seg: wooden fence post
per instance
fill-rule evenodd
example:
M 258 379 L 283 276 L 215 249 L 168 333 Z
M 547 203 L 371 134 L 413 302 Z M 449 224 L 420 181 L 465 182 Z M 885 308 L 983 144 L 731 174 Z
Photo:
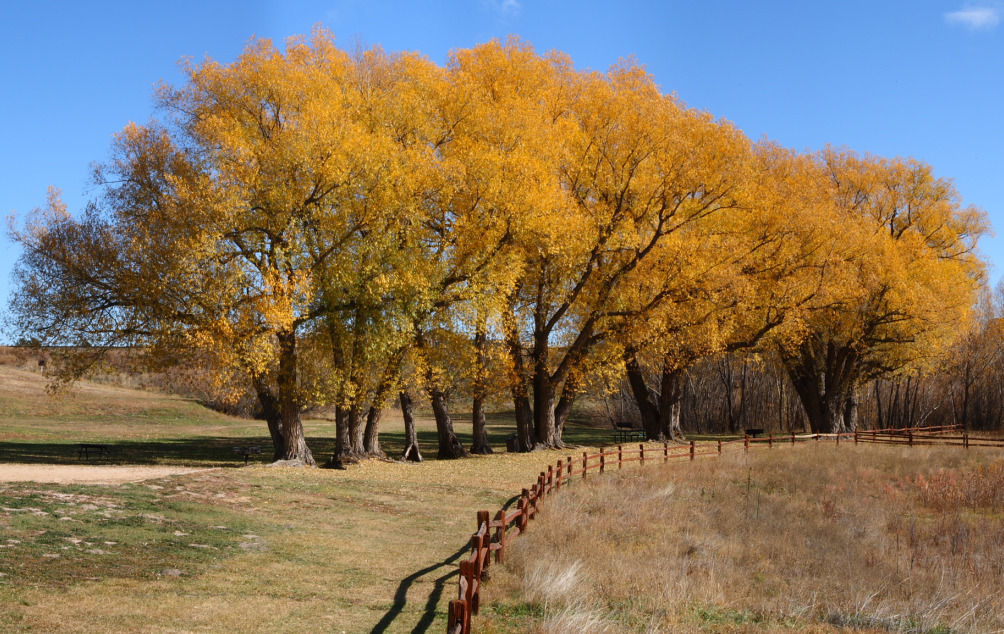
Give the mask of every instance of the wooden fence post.
M 520 518 L 520 535 L 526 530 L 529 519 L 529 490 L 524 488 L 520 500 L 521 517 Z
M 768 445 L 771 449 L 773 446 L 773 433 L 771 432 L 770 431 L 768 441 Z
M 466 609 L 466 604 L 464 600 L 460 599 L 455 599 L 450 601 L 448 611 L 448 615 L 447 632 L 452 631 L 457 625 L 461 625 L 461 632 L 465 632 L 464 627 L 466 623 L 465 615 Z
M 645 445 L 643 444 L 639 444 L 640 452 L 640 465 L 644 467 L 645 457 Z
M 600 461 L 599 467 L 600 469 L 600 473 L 603 473 L 605 469 L 605 449 L 601 447 L 600 452 L 600 457 L 599 455 Z
M 669 458 L 668 446 L 668 442 L 664 442 L 663 444 L 664 462 L 668 462 Z
M 617 449 L 618 463 L 618 469 L 622 469 L 623 455 L 623 449 L 622 445 L 618 445 Z
M 690 441 L 690 460 L 694 460 L 695 458 L 695 441 L 691 440 L 693 441 Z
M 559 491 L 562 483 L 563 467 L 563 463 L 561 459 L 559 459 L 556 466 L 557 477 L 556 486 Z
M 465 600 L 466 605 L 465 608 L 469 606 L 469 610 L 466 610 L 465 626 L 464 631 L 469 633 L 470 629 L 470 617 L 478 612 L 478 602 L 479 589 L 474 588 L 477 582 L 476 563 L 469 560 L 462 560 L 460 563 L 460 574 L 467 580 L 468 584 Z
M 500 524 L 496 531 L 499 547 L 496 551 L 495 563 L 503 563 L 506 540 L 506 514 L 505 509 L 500 509 L 496 514 L 496 519 Z
M 584 479 L 587 475 L 588 459 L 588 452 L 583 451 L 582 456 L 582 470 L 583 468 L 582 475 Z
M 964 446 L 968 451 L 969 447 L 969 439 L 968 432 L 967 430 L 963 430 L 963 442 Z
M 571 456 L 567 456 L 567 469 L 569 478 L 571 477 L 573 468 L 572 458 Z
M 547 476 L 547 482 L 548 494 L 550 494 L 553 490 L 554 483 L 554 479 L 553 466 L 548 465 Z
M 859 436 L 858 431 L 856 428 L 854 431 L 854 443 L 857 444 L 859 443 Z
M 792 430 L 791 435 L 792 445 L 794 446 L 796 443 L 796 438 L 794 430 L 793 432 Z
M 484 579 L 491 562 L 490 550 L 491 536 L 489 523 L 490 516 L 488 511 L 477 511 L 478 527 L 478 533 L 480 533 L 481 525 L 485 525 L 485 532 L 483 536 L 476 534 L 472 546 L 477 547 L 476 560 L 478 562 L 478 569 L 479 579 Z M 481 552 L 487 550 L 487 552 Z
M 913 446 L 914 442 L 912 429 L 911 429 L 909 430 L 908 431 L 908 440 L 909 446 Z
M 744 448 L 748 453 L 749 447 L 749 435 L 747 434 L 745 435 L 744 436 Z
M 718 454 L 721 454 L 722 452 L 722 442 L 719 438 L 717 442 L 718 448 Z

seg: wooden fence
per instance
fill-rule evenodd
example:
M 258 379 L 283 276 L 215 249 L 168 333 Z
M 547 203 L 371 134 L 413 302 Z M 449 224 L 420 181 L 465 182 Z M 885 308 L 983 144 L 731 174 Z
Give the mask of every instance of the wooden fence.
M 495 563 L 503 563 L 507 544 L 527 530 L 528 524 L 537 514 L 541 500 L 564 487 L 576 476 L 586 478 L 590 471 L 601 473 L 609 469 L 621 469 L 627 464 L 636 462 L 642 465 L 679 459 L 693 460 L 699 456 L 714 456 L 733 451 L 747 451 L 752 447 L 772 447 L 776 444 L 791 445 L 808 441 L 833 441 L 838 447 L 841 442 L 903 444 L 908 446 L 941 444 L 965 447 L 1004 447 L 1004 440 L 982 437 L 973 437 L 957 426 L 874 430 L 835 434 L 784 434 L 753 438 L 746 436 L 740 439 L 684 445 L 646 443 L 601 447 L 598 452 L 583 451 L 580 456 L 568 456 L 540 473 L 535 484 L 522 492 L 512 510 L 498 509 L 493 518 L 488 511 L 477 511 L 477 531 L 471 537 L 471 556 L 460 562 L 459 595 L 449 603 L 447 634 L 470 634 L 471 616 L 479 613 L 480 587 L 494 558 Z

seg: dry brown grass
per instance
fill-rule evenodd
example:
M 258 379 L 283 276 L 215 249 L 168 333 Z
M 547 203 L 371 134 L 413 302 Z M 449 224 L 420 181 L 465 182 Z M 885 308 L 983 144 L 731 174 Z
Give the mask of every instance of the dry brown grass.
M 507 566 L 496 568 L 486 590 L 478 630 L 489 632 L 528 631 L 798 631 L 987 632 L 1004 630 L 1004 498 L 1004 467 L 999 450 L 971 450 L 816 444 L 735 454 L 692 463 L 628 470 L 574 485 L 548 499 L 540 520 L 509 548 Z

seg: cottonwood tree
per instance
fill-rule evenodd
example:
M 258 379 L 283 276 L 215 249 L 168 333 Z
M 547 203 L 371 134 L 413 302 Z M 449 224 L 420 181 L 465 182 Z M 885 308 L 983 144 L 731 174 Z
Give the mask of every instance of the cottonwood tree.
M 381 145 L 360 121 L 358 90 L 353 89 L 353 60 L 334 45 L 329 35 L 318 31 L 311 40 L 291 39 L 283 53 L 266 40 L 252 40 L 234 63 L 225 65 L 210 61 L 185 67 L 186 83 L 178 88 L 164 87 L 157 93 L 168 123 L 129 126 L 116 137 L 112 159 L 97 174 L 106 191 L 100 205 L 78 222 L 59 210 L 57 202 L 35 216 L 15 238 L 24 246 L 22 295 L 14 307 L 25 315 L 34 303 L 48 305 L 52 319 L 27 322 L 28 329 L 53 338 L 72 339 L 96 332 L 108 340 L 161 341 L 169 337 L 180 345 L 215 350 L 218 359 L 242 368 L 252 377 L 275 445 L 275 459 L 298 464 L 314 464 L 304 437 L 300 414 L 304 402 L 298 379 L 299 337 L 303 328 L 321 314 L 313 300 L 318 272 L 357 242 L 382 209 L 354 204 L 372 189 L 382 169 Z
M 854 430 L 857 417 L 857 390 L 866 380 L 928 366 L 966 327 L 985 266 L 975 253 L 976 241 L 988 230 L 984 213 L 976 207 L 964 207 L 951 182 L 934 176 L 930 166 L 912 159 L 885 159 L 829 148 L 816 155 L 834 206 L 834 229 L 829 250 L 820 253 L 821 290 L 800 319 L 801 336 L 778 347 L 814 432 L 828 433 Z
M 756 178 L 735 179 L 734 207 L 687 226 L 665 245 L 653 274 L 671 292 L 661 305 L 640 319 L 630 319 L 617 336 L 623 348 L 624 368 L 649 438 L 682 440 L 680 416 L 687 369 L 703 358 L 769 347 L 771 342 L 797 336 L 788 326 L 791 315 L 816 297 L 819 285 L 813 260 L 824 245 L 831 226 L 818 216 L 821 193 L 811 185 L 817 172 L 809 159 L 764 141 L 744 152 L 736 152 L 732 162 L 744 165 Z

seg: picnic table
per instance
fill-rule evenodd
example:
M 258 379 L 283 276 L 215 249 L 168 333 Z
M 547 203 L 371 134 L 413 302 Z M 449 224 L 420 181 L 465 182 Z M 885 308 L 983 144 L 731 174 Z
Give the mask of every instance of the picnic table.
M 614 440 L 618 443 L 623 443 L 635 441 L 644 441 L 648 439 L 644 429 L 635 429 L 633 422 L 616 422 L 615 425 L 616 430 L 614 434 Z
M 78 443 L 78 459 L 83 458 L 89 461 L 89 459 L 92 455 L 98 458 L 106 458 L 110 450 L 110 446 L 107 444 L 95 443 Z
M 245 465 L 249 465 L 249 459 L 250 455 L 254 455 L 261 454 L 261 450 L 259 446 L 236 446 L 232 449 L 234 449 L 235 454 L 242 455 L 245 457 Z

